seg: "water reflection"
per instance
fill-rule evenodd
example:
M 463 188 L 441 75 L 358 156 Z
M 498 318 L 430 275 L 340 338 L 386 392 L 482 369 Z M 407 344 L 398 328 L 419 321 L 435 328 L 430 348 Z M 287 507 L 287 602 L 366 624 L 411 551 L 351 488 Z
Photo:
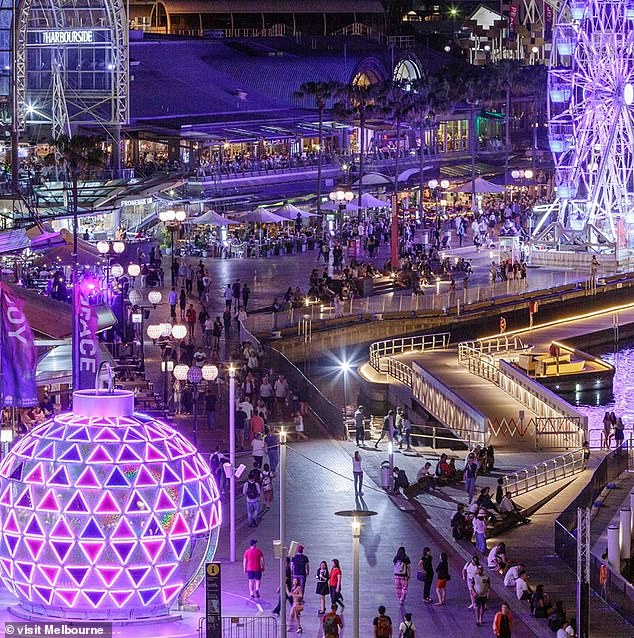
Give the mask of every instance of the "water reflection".
M 563 397 L 578 407 L 579 412 L 588 416 L 590 430 L 602 430 L 602 421 L 606 411 L 615 412 L 616 416 L 622 418 L 626 429 L 626 439 L 629 436 L 627 432 L 632 430 L 634 426 L 634 343 L 623 344 L 619 351 L 598 351 L 593 353 L 614 366 L 616 370 L 613 381 L 613 392 L 611 393 L 605 389 L 595 392 L 576 393 Z M 594 444 L 594 439 L 599 439 L 599 432 L 594 432 L 592 438 Z

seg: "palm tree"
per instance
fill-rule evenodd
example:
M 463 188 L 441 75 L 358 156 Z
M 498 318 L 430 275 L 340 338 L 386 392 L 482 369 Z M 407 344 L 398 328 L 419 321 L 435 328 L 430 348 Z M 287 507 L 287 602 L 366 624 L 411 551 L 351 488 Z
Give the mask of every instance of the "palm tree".
M 425 131 L 437 129 L 440 117 L 449 113 L 452 108 L 452 102 L 449 95 L 449 85 L 447 81 L 438 76 L 427 74 L 412 83 L 412 98 L 411 107 L 408 114 L 410 122 L 418 128 L 420 141 L 419 152 L 419 217 L 423 221 L 424 159 L 424 147 Z
M 399 80 L 389 80 L 377 86 L 377 90 L 380 97 L 378 102 L 384 110 L 386 115 L 396 124 L 396 153 L 394 187 L 394 195 L 398 194 L 398 186 L 401 132 L 402 124 L 408 119 L 413 107 L 413 95 L 411 91 L 411 82 Z
M 358 122 L 360 133 L 360 141 L 359 178 L 358 206 L 361 206 L 361 199 L 363 187 L 363 180 L 365 169 L 365 143 L 367 122 L 379 111 L 376 101 L 377 92 L 376 85 L 354 83 L 354 82 L 343 87 L 341 94 L 344 99 L 333 106 L 333 113 L 342 119 L 348 121 Z
M 486 72 L 490 79 L 490 85 L 492 97 L 498 99 L 504 98 L 505 102 L 505 188 L 508 184 L 508 175 L 511 146 L 510 135 L 510 119 L 511 97 L 522 92 L 523 88 L 522 82 L 525 72 L 521 62 L 517 60 L 505 59 L 486 67 Z
M 73 286 L 78 285 L 78 183 L 81 176 L 103 166 L 105 159 L 105 154 L 101 147 L 101 142 L 97 137 L 83 136 L 72 137 L 64 134 L 52 141 L 55 151 L 45 158 L 45 162 L 51 165 L 55 165 L 64 173 L 66 178 L 71 184 L 71 201 L 73 220 L 73 264 L 72 268 Z M 79 358 L 79 333 L 78 308 L 73 308 L 72 317 L 72 382 L 74 390 L 80 389 Z M 73 293 L 73 303 L 75 303 L 75 297 Z
M 478 107 L 490 99 L 490 88 L 482 67 L 475 66 L 469 67 L 467 72 L 464 66 L 455 66 L 442 71 L 448 80 L 451 99 L 456 102 L 465 102 L 470 106 L 469 119 L 469 148 L 471 161 L 472 207 L 475 211 L 476 203 L 475 185 L 476 171 L 477 139 L 476 114 Z
M 536 155 L 538 147 L 538 124 L 542 118 L 546 106 L 547 90 L 547 79 L 548 71 L 546 66 L 541 64 L 537 64 L 524 67 L 523 82 L 522 82 L 527 94 L 531 96 L 532 100 L 532 127 L 533 137 L 532 162 L 533 174 L 535 170 Z
M 320 213 L 321 203 L 322 171 L 323 155 L 323 123 L 325 110 L 329 101 L 341 94 L 342 86 L 339 82 L 331 81 L 310 82 L 303 83 L 300 88 L 294 95 L 297 99 L 302 99 L 306 96 L 313 97 L 318 113 L 318 161 L 317 184 L 317 212 Z

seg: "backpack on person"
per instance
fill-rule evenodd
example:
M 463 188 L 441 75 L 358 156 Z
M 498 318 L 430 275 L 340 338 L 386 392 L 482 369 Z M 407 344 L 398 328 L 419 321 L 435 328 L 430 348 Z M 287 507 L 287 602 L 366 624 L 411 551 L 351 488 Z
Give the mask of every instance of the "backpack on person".
M 331 635 L 335 635 L 336 619 L 336 614 L 329 614 L 324 616 L 323 623 L 324 634 L 327 636 Z
M 376 634 L 377 638 L 390 638 L 391 632 L 391 623 L 390 619 L 386 616 L 377 616 Z
M 404 621 L 403 623 L 405 626 L 402 638 L 414 638 L 414 631 L 411 622 Z
M 397 560 L 394 564 L 394 575 L 397 576 L 406 576 L 407 574 L 407 567 L 404 561 L 400 560 Z
M 257 485 L 254 481 L 247 484 L 247 488 L 246 495 L 249 500 L 254 500 L 258 498 L 259 496 L 258 487 L 257 489 Z

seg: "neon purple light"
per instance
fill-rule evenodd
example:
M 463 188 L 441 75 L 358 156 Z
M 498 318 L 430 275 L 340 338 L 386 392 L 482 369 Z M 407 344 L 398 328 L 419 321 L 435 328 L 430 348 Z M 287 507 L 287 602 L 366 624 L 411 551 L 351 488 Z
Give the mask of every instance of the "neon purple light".
M 0 462 L 0 577 L 27 610 L 61 608 L 68 618 L 107 617 L 120 620 L 142 612 L 146 616 L 165 614 L 184 586 L 189 583 L 216 544 L 222 515 L 217 490 L 207 464 L 187 441 L 167 425 L 142 415 L 88 417 L 64 413 L 34 429 Z

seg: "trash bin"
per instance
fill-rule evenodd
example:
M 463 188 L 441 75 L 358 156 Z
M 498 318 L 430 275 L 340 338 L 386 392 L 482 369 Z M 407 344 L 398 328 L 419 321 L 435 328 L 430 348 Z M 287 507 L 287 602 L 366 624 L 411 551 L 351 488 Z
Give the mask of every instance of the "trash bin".
M 381 487 L 386 490 L 392 490 L 392 471 L 390 467 L 389 461 L 384 461 L 381 465 Z

